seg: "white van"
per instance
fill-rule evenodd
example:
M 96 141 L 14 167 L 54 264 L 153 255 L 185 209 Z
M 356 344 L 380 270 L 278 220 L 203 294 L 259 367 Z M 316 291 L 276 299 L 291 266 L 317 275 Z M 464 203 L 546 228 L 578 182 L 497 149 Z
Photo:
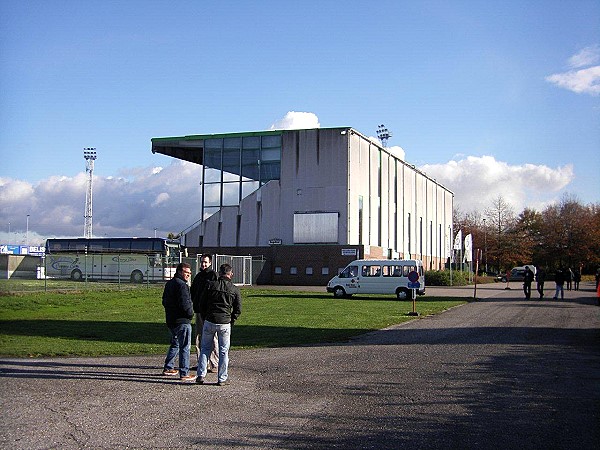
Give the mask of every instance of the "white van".
M 362 259 L 353 261 L 336 276 L 329 281 L 327 287 L 327 292 L 333 293 L 334 297 L 348 297 L 354 294 L 395 294 L 399 300 L 411 299 L 412 295 L 408 277 L 409 273 L 415 272 L 419 274 L 417 294 L 425 295 L 425 281 L 422 261 L 413 259 L 409 260 L 370 260 Z

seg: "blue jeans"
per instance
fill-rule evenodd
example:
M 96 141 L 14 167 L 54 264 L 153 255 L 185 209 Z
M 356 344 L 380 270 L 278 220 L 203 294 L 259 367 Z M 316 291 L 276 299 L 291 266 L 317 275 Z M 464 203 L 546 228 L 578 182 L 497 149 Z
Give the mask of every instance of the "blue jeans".
M 556 288 L 554 297 L 552 298 L 557 299 L 558 299 L 559 291 L 560 293 L 561 299 L 564 299 L 564 292 L 563 285 L 556 284 Z
M 203 326 L 201 344 L 200 364 L 198 370 L 198 376 L 202 377 L 206 377 L 208 359 L 213 347 L 213 336 L 217 334 L 219 350 L 218 373 L 218 382 L 224 382 L 228 377 L 228 353 L 230 345 L 231 328 L 231 324 L 216 324 L 205 320 Z
M 191 324 L 187 324 L 179 324 L 174 327 L 169 327 L 171 334 L 171 339 L 170 346 L 167 353 L 164 365 L 164 370 L 169 370 L 174 369 L 175 358 L 179 355 L 179 371 L 180 377 L 187 376 L 189 371 L 191 340 L 192 328 Z

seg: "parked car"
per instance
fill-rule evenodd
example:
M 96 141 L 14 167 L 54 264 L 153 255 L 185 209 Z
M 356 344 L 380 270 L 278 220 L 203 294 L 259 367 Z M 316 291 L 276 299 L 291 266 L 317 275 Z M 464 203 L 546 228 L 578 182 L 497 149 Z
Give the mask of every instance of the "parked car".
M 525 275 L 526 267 L 529 267 L 535 275 L 536 269 L 534 265 L 529 265 L 527 266 L 523 266 L 515 267 L 511 270 L 510 275 L 510 281 L 524 281 Z M 496 277 L 496 282 L 507 282 L 507 277 L 505 273 Z

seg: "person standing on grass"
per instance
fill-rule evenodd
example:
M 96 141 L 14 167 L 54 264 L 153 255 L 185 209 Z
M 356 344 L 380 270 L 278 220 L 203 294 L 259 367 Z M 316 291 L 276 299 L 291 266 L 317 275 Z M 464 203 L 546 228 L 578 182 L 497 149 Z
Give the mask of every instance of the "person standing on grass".
M 217 274 L 212 268 L 212 255 L 205 254 L 201 256 L 200 265 L 201 269 L 194 278 L 190 289 L 191 293 L 196 322 L 195 325 L 195 341 L 197 361 L 197 366 L 200 367 L 200 355 L 203 321 L 200 314 L 199 303 L 201 293 L 206 287 L 209 281 L 217 280 Z M 208 372 L 212 372 L 216 370 L 219 361 L 217 349 L 218 349 L 218 340 L 216 334 L 213 340 L 213 349 L 208 360 Z
M 560 291 L 561 300 L 564 300 L 564 290 L 565 274 L 562 268 L 558 268 L 555 274 L 555 283 L 556 287 L 555 294 L 553 298 L 554 300 L 558 299 L 558 295 Z
M 166 322 L 171 334 L 170 346 L 165 359 L 163 371 L 164 376 L 179 376 L 182 382 L 194 382 L 197 378 L 189 374 L 189 366 L 192 328 L 190 323 L 193 316 L 193 308 L 188 281 L 191 276 L 191 266 L 187 263 L 178 263 L 174 277 L 165 284 L 162 299 L 162 303 L 165 309 Z M 179 370 L 174 368 L 174 361 L 179 354 Z
M 239 288 L 232 283 L 233 271 L 231 265 L 225 264 L 220 266 L 218 280 L 208 282 L 207 288 L 200 295 L 200 313 L 204 322 L 202 333 L 200 364 L 198 368 L 198 376 L 196 383 L 203 384 L 207 371 L 208 358 L 213 346 L 213 340 L 215 333 L 218 338 L 219 355 L 217 385 L 228 384 L 228 353 L 230 345 L 231 327 L 241 314 L 241 294 Z

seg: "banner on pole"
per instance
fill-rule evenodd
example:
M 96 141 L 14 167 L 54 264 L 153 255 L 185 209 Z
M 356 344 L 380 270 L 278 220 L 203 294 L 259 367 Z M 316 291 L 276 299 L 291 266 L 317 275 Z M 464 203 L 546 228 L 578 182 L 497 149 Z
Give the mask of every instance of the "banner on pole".
M 472 234 L 468 234 L 465 238 L 464 243 L 465 248 L 464 261 L 467 262 L 472 262 L 473 260 L 472 245 Z

